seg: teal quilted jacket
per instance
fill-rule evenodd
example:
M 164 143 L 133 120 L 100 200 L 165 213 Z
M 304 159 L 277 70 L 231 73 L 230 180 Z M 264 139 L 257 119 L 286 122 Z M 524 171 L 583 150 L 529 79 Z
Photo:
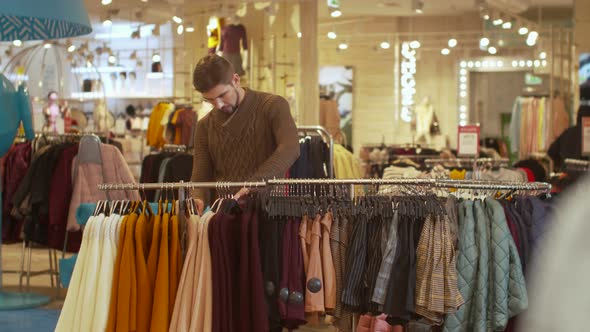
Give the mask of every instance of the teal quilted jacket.
M 497 201 L 490 199 L 484 201 L 464 201 L 460 203 L 458 208 L 459 220 L 459 239 L 457 265 L 459 290 L 466 302 L 456 313 L 447 315 L 444 324 L 444 330 L 451 332 L 476 332 L 503 331 L 509 319 L 526 309 L 528 301 L 523 274 L 517 250 L 508 228 L 503 209 Z

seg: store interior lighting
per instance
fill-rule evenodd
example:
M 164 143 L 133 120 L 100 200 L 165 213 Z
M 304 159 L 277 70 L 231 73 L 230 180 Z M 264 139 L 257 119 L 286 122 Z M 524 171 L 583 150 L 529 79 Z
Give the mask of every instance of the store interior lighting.
M 331 10 L 330 16 L 334 18 L 338 18 L 338 17 L 342 16 L 342 14 L 341 10 L 337 9 L 332 9 L 334 10 Z
M 301 32 L 297 32 L 297 37 L 300 38 L 302 37 L 302 33 Z
M 349 49 L 348 48 L 348 44 L 346 43 L 340 43 L 338 47 L 338 49 L 343 50 Z
M 76 46 L 72 44 L 73 45 L 70 45 L 67 49 L 67 50 L 69 53 L 73 53 L 76 49 Z
M 414 40 L 409 43 L 409 44 L 411 48 L 416 49 L 420 48 L 421 45 L 419 41 L 418 40 Z
M 505 22 L 501 19 L 500 18 L 496 19 L 492 22 L 494 26 L 498 26 L 503 24 Z
M 380 43 L 380 47 L 383 49 L 389 49 L 390 47 L 390 43 L 386 41 L 384 41 Z
M 493 47 L 489 47 L 488 50 L 488 52 L 493 55 L 495 55 L 497 53 L 497 49 L 496 48 L 492 46 Z
M 512 28 L 512 23 L 510 22 L 505 22 L 502 24 L 502 28 L 507 30 Z
M 483 51 L 487 50 L 487 48 L 490 44 L 490 40 L 488 38 L 484 37 L 480 39 L 479 44 L 481 50 Z
M 114 54 L 111 53 L 108 58 L 108 62 L 111 64 L 115 64 L 117 60 L 117 59 Z
M 43 46 L 45 49 L 48 49 L 52 47 L 52 44 L 49 42 L 45 42 Z
M 529 31 L 527 27 L 521 27 L 520 29 L 519 27 L 518 33 L 521 35 L 526 35 Z
M 441 50 L 441 54 L 444 55 L 448 55 L 450 54 L 450 50 L 448 48 L 444 48 Z
M 412 0 L 412 11 L 418 14 L 422 14 L 423 13 L 424 1 L 422 0 Z
M 22 46 L 22 41 L 18 39 L 17 39 L 13 41 L 13 45 L 16 47 L 18 47 Z
M 335 39 L 337 38 L 337 34 L 333 31 L 331 31 L 327 33 L 327 37 L 330 39 Z
M 546 59 L 547 55 L 547 53 L 543 51 L 539 53 L 539 59 L 543 60 Z
M 177 9 L 175 13 L 175 15 L 173 15 L 172 19 L 175 23 L 180 24 L 184 21 L 183 20 L 181 16 L 180 10 Z
M 538 32 L 534 31 L 530 31 L 527 37 L 526 44 L 529 46 L 534 46 L 536 43 L 539 35 Z
M 107 5 L 111 4 L 112 2 L 112 0 L 101 0 L 101 4 L 106 6 Z
M 177 28 L 177 33 L 178 35 L 182 35 L 184 31 L 184 26 L 181 24 L 179 24 Z
M 153 62 L 160 62 L 161 60 L 161 55 L 160 57 L 159 52 L 158 54 L 157 52 L 153 54 L 152 59 Z
M 189 23 L 185 29 L 185 30 L 187 33 L 191 33 L 195 31 L 194 25 L 191 23 Z
M 452 48 L 456 47 L 458 43 L 457 39 L 453 38 L 451 38 L 450 40 L 449 38 L 448 45 L 451 49 Z

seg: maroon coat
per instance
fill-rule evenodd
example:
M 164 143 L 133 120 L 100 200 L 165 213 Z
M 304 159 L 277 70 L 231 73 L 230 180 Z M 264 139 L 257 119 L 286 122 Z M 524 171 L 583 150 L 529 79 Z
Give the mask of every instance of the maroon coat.
M 23 221 L 12 217 L 10 212 L 13 206 L 13 197 L 30 166 L 31 160 L 31 152 L 32 148 L 30 143 L 25 143 L 14 146 L 5 157 L 5 167 L 2 182 L 2 216 L 3 220 L 2 227 L 2 241 L 19 241 L 23 223 Z

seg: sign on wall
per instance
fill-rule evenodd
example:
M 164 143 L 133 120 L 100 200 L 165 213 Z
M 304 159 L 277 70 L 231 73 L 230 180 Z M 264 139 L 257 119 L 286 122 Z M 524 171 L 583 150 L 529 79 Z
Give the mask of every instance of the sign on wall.
M 479 154 L 480 144 L 479 146 L 480 127 L 477 125 L 467 125 L 463 126 L 458 126 L 458 143 L 457 154 L 460 156 L 476 156 Z

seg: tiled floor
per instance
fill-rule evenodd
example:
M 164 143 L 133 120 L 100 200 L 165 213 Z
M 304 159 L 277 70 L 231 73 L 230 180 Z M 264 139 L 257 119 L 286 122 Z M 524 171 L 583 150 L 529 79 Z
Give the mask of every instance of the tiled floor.
M 63 289 L 59 298 L 55 289 L 51 288 L 50 276 L 46 275 L 39 276 L 31 277 L 31 292 L 48 296 L 53 299 L 50 303 L 42 307 L 33 309 L 9 311 L 0 311 L 0 330 L 4 332 L 45 332 L 54 331 L 59 315 L 65 293 Z M 18 270 L 20 266 L 20 261 L 22 245 L 20 244 L 2 245 L 2 266 L 3 270 Z M 33 249 L 32 260 L 31 266 L 33 271 L 44 270 L 49 269 L 49 257 L 47 249 Z M 6 272 L 3 276 L 3 289 L 9 291 L 19 291 L 19 286 L 18 275 Z

